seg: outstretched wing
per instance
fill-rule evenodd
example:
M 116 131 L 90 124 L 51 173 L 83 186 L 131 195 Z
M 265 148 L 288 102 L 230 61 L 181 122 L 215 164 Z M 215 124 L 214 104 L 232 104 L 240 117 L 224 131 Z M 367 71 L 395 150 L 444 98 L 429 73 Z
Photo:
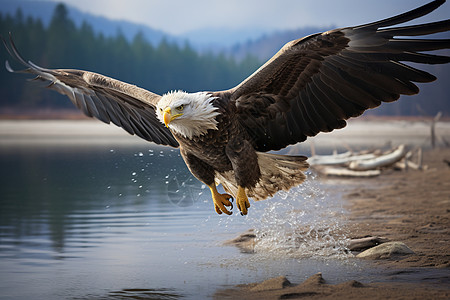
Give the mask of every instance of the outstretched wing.
M 3 39 L 6 48 L 12 57 L 28 68 L 21 71 L 13 71 L 7 60 L 6 67 L 11 72 L 30 73 L 36 75 L 36 79 L 50 82 L 48 87 L 68 96 L 73 103 L 87 116 L 96 118 L 106 123 L 112 123 L 122 128 L 132 135 L 136 135 L 148 141 L 163 145 L 178 147 L 178 143 L 167 128 L 157 119 L 155 112 L 156 104 L 161 97 L 144 89 L 95 73 L 86 71 L 69 69 L 46 69 L 24 60 L 19 53 L 10 37 L 10 44 Z
M 431 64 L 450 63 L 450 57 L 426 54 L 419 52 L 450 48 L 450 40 L 394 38 L 396 36 L 415 36 L 447 31 L 450 29 L 450 20 L 413 26 L 389 27 L 415 19 L 429 13 L 446 1 L 437 0 L 409 12 L 384 20 L 359 26 L 338 29 L 313 35 L 287 43 L 278 53 L 252 75 L 235 88 L 218 93 L 230 93 L 231 100 L 235 101 L 241 123 L 253 138 L 258 151 L 278 150 L 288 145 L 303 141 L 309 136 L 314 136 L 320 132 L 327 132 L 344 127 L 348 118 L 359 116 L 367 109 L 377 107 L 383 102 L 389 102 L 397 100 L 401 94 L 411 95 L 419 92 L 418 87 L 412 82 L 430 82 L 436 79 L 433 75 L 401 63 L 408 62 Z

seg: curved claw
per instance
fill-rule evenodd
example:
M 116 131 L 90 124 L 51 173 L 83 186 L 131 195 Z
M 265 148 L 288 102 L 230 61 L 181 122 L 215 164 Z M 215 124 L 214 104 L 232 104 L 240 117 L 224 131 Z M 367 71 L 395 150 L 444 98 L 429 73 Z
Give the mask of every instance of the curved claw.
M 227 209 L 225 206 L 229 206 L 232 208 L 229 210 L 232 210 L 233 206 L 231 202 L 228 200 L 232 197 L 230 195 L 226 194 L 221 194 L 217 193 L 216 195 L 213 195 L 213 201 L 215 205 L 215 209 L 218 214 L 224 213 L 230 215 L 233 213 Z
M 250 206 L 247 195 L 246 196 L 245 188 L 244 188 L 240 186 L 239 187 L 237 192 L 236 201 L 237 206 L 241 213 L 241 215 L 247 215 L 248 211 L 248 209 Z
M 231 207 L 231 211 L 233 209 L 233 205 L 230 200 L 234 198 L 231 195 L 227 194 L 220 194 L 217 190 L 215 186 L 216 185 L 211 185 L 210 188 L 214 204 L 215 210 L 218 214 L 220 214 L 224 213 L 228 215 L 230 215 L 233 213 L 227 209 L 226 207 Z

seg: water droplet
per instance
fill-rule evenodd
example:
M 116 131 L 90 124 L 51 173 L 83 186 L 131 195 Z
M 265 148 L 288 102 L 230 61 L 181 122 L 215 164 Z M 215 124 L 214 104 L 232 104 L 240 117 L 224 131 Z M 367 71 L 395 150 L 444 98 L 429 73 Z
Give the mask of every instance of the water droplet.
M 257 214 L 258 218 L 247 217 L 253 222 L 252 226 L 255 230 L 256 237 L 258 241 L 255 251 L 262 254 L 287 256 L 298 258 L 305 257 L 336 257 L 343 258 L 348 257 L 345 246 L 348 239 L 342 231 L 341 225 L 345 220 L 342 209 L 332 201 L 331 197 L 315 182 L 308 180 L 300 187 L 294 188 L 287 192 L 278 193 L 270 202 L 261 202 L 263 211 Z

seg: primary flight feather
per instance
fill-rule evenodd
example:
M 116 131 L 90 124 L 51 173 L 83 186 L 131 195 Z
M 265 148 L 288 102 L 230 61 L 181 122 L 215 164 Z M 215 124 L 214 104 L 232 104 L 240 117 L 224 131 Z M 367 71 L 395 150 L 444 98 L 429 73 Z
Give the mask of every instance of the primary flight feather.
M 170 92 L 161 96 L 135 86 L 96 73 L 70 69 L 47 69 L 23 60 L 10 37 L 10 43 L 3 41 L 10 55 L 27 67 L 23 72 L 35 74 L 37 78 L 49 82 L 49 87 L 67 96 L 86 115 L 121 127 L 129 133 L 158 144 L 179 147 L 182 156 L 192 174 L 210 188 L 216 213 L 231 214 L 233 196 L 241 213 L 246 215 L 250 204 L 247 197 L 259 200 L 272 196 L 279 190 L 287 190 L 303 182 L 308 164 L 305 156 L 287 156 L 264 153 L 271 150 L 278 150 L 292 144 L 304 141 L 307 137 L 345 127 L 347 119 L 361 115 L 365 110 L 379 106 L 383 102 L 396 101 L 401 94 L 412 95 L 420 92 L 414 82 L 430 82 L 436 79 L 433 75 L 403 63 L 442 64 L 450 62 L 450 57 L 423 52 L 450 48 L 450 39 L 411 38 L 450 30 L 450 20 L 407 26 L 396 26 L 427 14 L 439 7 L 446 0 L 436 0 L 413 10 L 384 20 L 359 26 L 342 28 L 315 34 L 290 42 L 254 73 L 237 86 L 226 91 L 190 93 L 179 91 Z M 220 194 L 215 187 L 221 183 L 227 194 Z M 9 71 L 14 72 L 7 61 L 6 66 Z

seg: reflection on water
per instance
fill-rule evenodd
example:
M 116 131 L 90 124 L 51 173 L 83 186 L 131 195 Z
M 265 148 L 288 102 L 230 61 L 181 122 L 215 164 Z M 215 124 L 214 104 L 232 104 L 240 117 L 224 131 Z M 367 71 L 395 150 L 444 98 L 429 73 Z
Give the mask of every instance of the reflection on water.
M 148 289 L 123 289 L 125 290 L 110 292 L 105 296 L 95 296 L 96 299 L 132 299 L 163 300 L 173 300 L 182 298 L 183 296 L 174 292 L 173 290 L 165 289 L 158 290 Z
M 38 147 L 27 145 L 0 147 L 0 286 L 1 296 L 7 299 L 60 299 L 65 298 L 86 299 L 97 298 L 166 299 L 208 297 L 219 287 L 263 280 L 273 276 L 284 275 L 297 282 L 320 271 L 326 272 L 329 280 L 342 281 L 360 269 L 345 261 L 327 261 L 311 259 L 299 259 L 299 255 L 291 255 L 287 252 L 277 256 L 272 250 L 260 248 L 261 256 L 242 253 L 236 248 L 222 246 L 223 242 L 252 227 L 269 237 L 274 247 L 293 249 L 299 253 L 306 250 L 300 246 L 317 239 L 317 233 L 332 223 L 333 214 L 340 213 L 341 209 L 334 210 L 330 203 L 336 204 L 337 198 L 325 197 L 318 185 L 314 184 L 272 200 L 253 203 L 249 216 L 243 217 L 236 213 L 230 217 L 215 215 L 208 190 L 190 175 L 177 150 L 149 145 L 111 148 L 106 145 L 75 147 L 70 143 L 66 146 L 52 147 L 51 143 Z M 290 212 L 294 219 L 287 218 L 281 214 Z M 301 226 L 308 234 L 296 232 Z M 306 247 L 316 250 L 317 244 Z M 287 236 L 295 237 L 290 240 L 282 240 Z M 285 222 L 273 224 L 276 220 Z M 294 246 L 287 246 L 293 240 Z

